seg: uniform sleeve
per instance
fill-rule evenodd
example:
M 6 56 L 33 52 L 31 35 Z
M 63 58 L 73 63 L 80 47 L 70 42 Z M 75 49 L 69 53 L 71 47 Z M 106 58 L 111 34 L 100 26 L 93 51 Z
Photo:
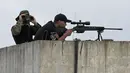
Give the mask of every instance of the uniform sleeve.
M 11 31 L 13 35 L 19 35 L 21 31 L 22 27 L 23 24 L 21 22 L 17 22 L 13 27 L 12 25 Z
M 41 25 L 38 23 L 32 26 L 31 24 L 31 29 L 32 35 L 35 35 L 39 28 L 41 28 Z

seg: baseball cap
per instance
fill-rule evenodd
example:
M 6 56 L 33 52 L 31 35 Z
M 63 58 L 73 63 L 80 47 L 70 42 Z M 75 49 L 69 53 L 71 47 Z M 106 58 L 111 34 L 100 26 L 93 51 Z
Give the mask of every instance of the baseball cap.
M 57 14 L 54 19 L 54 23 L 55 22 L 59 20 L 67 22 L 71 22 L 71 20 L 67 19 L 67 17 L 63 14 L 59 13 L 61 14 Z

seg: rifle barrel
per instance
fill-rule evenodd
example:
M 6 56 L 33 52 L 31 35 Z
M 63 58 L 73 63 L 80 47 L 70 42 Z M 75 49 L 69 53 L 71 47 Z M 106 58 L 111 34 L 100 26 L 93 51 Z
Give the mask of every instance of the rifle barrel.
M 98 26 L 100 27 L 96 26 L 88 26 L 86 27 L 85 25 L 84 29 L 89 30 L 124 30 L 121 28 L 108 28 L 102 27 Z
M 121 28 L 105 28 L 105 30 L 124 30 Z
M 101 30 L 99 31 L 104 30 L 124 30 L 121 28 L 107 28 L 95 26 L 79 26 L 75 28 L 74 29 L 74 30 L 81 31 L 96 31 Z

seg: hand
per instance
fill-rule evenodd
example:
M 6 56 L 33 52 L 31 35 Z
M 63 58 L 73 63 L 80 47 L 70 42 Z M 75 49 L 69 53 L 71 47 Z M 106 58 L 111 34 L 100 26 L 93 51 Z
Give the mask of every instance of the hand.
M 35 26 L 37 23 L 36 19 L 32 16 L 30 14 L 30 22 L 32 22 Z
M 73 31 L 71 30 L 73 29 L 68 29 L 65 33 L 64 35 L 69 36 L 70 36 Z
M 56 33 L 55 35 L 58 40 L 59 36 L 59 35 Z
M 72 29 L 69 29 L 63 34 L 64 35 L 57 40 L 65 40 L 66 37 L 71 35 L 72 31 L 73 33 Z

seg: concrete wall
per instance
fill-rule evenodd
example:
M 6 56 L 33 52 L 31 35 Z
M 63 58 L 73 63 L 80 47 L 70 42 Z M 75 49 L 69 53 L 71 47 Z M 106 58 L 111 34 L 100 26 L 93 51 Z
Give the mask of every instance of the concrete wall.
M 74 73 L 75 71 L 75 42 L 71 41 L 35 41 L 35 42 L 20 44 L 22 45 L 16 45 L 9 47 L 1 48 L 0 51 L 0 73 Z M 129 73 L 130 71 L 130 42 L 118 41 L 119 42 L 111 41 L 82 41 L 78 43 L 78 48 L 77 73 Z

